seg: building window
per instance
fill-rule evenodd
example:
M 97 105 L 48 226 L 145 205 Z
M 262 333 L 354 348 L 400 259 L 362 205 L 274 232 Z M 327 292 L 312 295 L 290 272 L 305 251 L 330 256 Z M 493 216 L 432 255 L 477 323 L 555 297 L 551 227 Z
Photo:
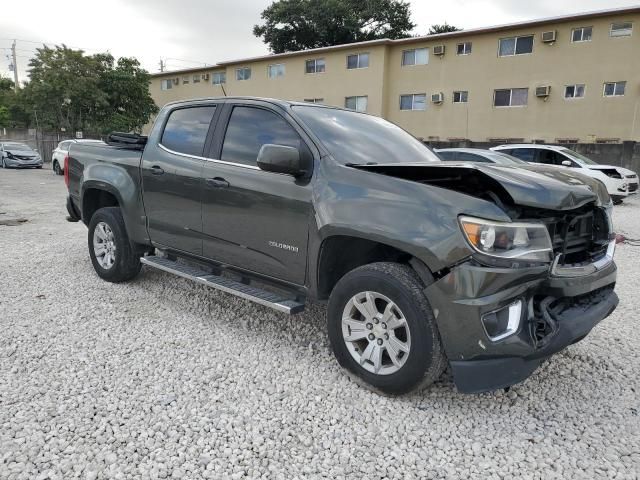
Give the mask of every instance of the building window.
M 421 48 L 419 49 L 406 50 L 402 52 L 402 65 L 405 66 L 420 65 L 424 65 L 428 64 L 429 57 L 429 53 L 427 48 Z
M 565 99 L 583 98 L 585 94 L 585 84 L 576 84 L 574 85 L 569 85 L 565 86 Z
M 400 96 L 400 110 L 426 110 L 426 94 L 422 93 L 420 94 L 409 94 Z
M 494 93 L 494 107 L 507 107 L 526 106 L 528 101 L 528 88 L 514 88 L 512 89 L 497 89 Z
M 225 84 L 226 82 L 226 72 L 214 72 L 212 78 L 212 84 L 217 85 Z
M 360 54 L 353 54 L 347 56 L 347 69 L 354 69 L 369 68 L 369 53 L 362 53 Z
M 251 77 L 251 68 L 249 67 L 242 67 L 244 68 L 240 68 L 236 69 L 236 80 L 241 81 L 245 80 L 249 80 Z
M 472 50 L 472 42 L 463 42 L 465 43 L 461 43 L 457 44 L 457 54 L 460 55 L 467 55 L 471 54 Z
M 320 104 L 324 103 L 324 99 L 322 98 L 308 98 L 303 100 L 303 101 L 309 103 L 315 103 Z
M 194 74 L 193 77 L 193 83 L 200 83 L 201 78 L 200 75 L 201 74 Z
M 274 64 L 268 66 L 268 77 L 270 78 L 274 78 L 283 77 L 285 74 L 285 65 L 283 64 Z
M 187 76 L 183 76 L 182 78 L 182 82 L 183 86 L 185 84 L 189 84 L 190 82 L 189 77 Z
M 534 37 L 532 34 L 527 36 L 513 37 L 500 39 L 499 44 L 499 56 L 510 56 L 528 54 L 532 53 L 533 49 Z
M 453 103 L 467 103 L 468 101 L 468 91 L 454 91 L 453 94 Z
M 615 96 L 624 96 L 625 92 L 626 85 L 626 81 L 619 82 L 608 82 L 604 84 L 604 97 Z
M 367 112 L 368 96 L 352 96 L 345 98 L 345 108 L 353 110 L 360 112 Z
M 306 60 L 305 65 L 305 73 L 309 74 L 324 73 L 325 71 L 325 59 L 323 58 L 316 59 Z
M 572 34 L 572 42 L 584 42 L 591 41 L 592 37 L 592 27 L 590 26 L 588 27 L 581 27 L 573 29 Z
M 161 90 L 167 90 L 172 89 L 173 84 L 173 80 L 171 79 L 165 79 L 161 80 Z
M 610 37 L 624 37 L 632 35 L 632 30 L 633 26 L 632 22 L 624 22 L 622 23 L 612 23 L 610 29 Z

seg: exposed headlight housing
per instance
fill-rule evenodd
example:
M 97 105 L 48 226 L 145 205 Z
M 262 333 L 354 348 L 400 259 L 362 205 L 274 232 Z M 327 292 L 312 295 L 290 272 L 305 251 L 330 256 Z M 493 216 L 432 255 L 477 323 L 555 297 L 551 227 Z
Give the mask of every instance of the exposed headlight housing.
M 480 253 L 489 257 L 518 261 L 536 263 L 550 263 L 553 258 L 553 249 L 549 234 L 545 225 L 536 223 L 514 223 L 500 222 L 465 216 L 459 217 L 460 225 L 466 239 L 473 249 Z

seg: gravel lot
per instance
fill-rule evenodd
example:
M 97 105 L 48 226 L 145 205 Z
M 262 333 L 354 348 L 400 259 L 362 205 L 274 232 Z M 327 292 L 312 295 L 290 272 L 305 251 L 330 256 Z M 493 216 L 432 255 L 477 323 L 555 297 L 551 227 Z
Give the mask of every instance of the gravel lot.
M 334 361 L 325 334 L 324 309 L 315 306 L 292 318 L 147 268 L 134 282 L 118 285 L 102 282 L 92 270 L 86 244 L 86 227 L 64 221 L 64 181 L 49 171 L 0 171 L 0 221 L 24 216 L 28 221 L 17 226 L 0 226 L 0 479 L 133 478 L 465 478 L 640 478 L 640 344 L 638 278 L 640 271 L 640 248 L 622 244 L 618 249 L 620 307 L 584 341 L 555 356 L 524 383 L 505 392 L 477 395 L 460 395 L 447 377 L 427 391 L 400 398 L 384 398 L 351 382 Z M 615 208 L 616 230 L 640 239 L 640 197 Z

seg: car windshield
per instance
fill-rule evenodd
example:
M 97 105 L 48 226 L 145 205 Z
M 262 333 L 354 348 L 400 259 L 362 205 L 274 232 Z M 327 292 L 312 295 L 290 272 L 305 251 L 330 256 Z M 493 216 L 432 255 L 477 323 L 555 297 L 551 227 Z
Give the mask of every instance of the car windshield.
M 316 135 L 334 158 L 342 164 L 376 164 L 414 162 L 438 162 L 442 161 L 429 148 L 413 136 L 394 124 L 375 116 L 344 110 L 322 107 L 300 105 L 292 107 L 303 121 Z
M 566 149 L 560 150 L 563 154 L 569 157 L 578 163 L 582 165 L 599 165 L 598 163 L 585 156 L 578 153 L 572 150 L 564 148 Z
M 16 151 L 24 151 L 31 152 L 32 150 L 30 147 L 24 144 L 14 143 L 5 143 L 4 146 L 5 150 Z

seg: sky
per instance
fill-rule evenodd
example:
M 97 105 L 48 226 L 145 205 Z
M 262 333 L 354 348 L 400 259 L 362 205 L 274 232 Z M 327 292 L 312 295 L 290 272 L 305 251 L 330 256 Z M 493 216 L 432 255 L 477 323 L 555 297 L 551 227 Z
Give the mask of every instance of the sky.
M 268 54 L 268 47 L 252 34 L 253 25 L 260 22 L 260 13 L 269 5 L 271 0 L 78 0 L 23 0 L 18 2 L 6 0 L 0 8 L 0 76 L 14 76 L 9 70 L 11 43 L 16 39 L 18 71 L 21 79 L 25 78 L 28 61 L 38 46 L 63 44 L 92 53 L 108 51 L 116 57 L 127 56 L 137 58 L 149 72 L 158 72 L 161 57 L 169 70 L 195 67 L 227 60 Z M 579 2 L 564 0 L 450 0 L 440 1 L 410 0 L 413 21 L 417 24 L 413 34 L 426 34 L 430 25 L 444 22 L 466 29 L 603 9 L 639 5 L 640 0 L 583 0 Z

